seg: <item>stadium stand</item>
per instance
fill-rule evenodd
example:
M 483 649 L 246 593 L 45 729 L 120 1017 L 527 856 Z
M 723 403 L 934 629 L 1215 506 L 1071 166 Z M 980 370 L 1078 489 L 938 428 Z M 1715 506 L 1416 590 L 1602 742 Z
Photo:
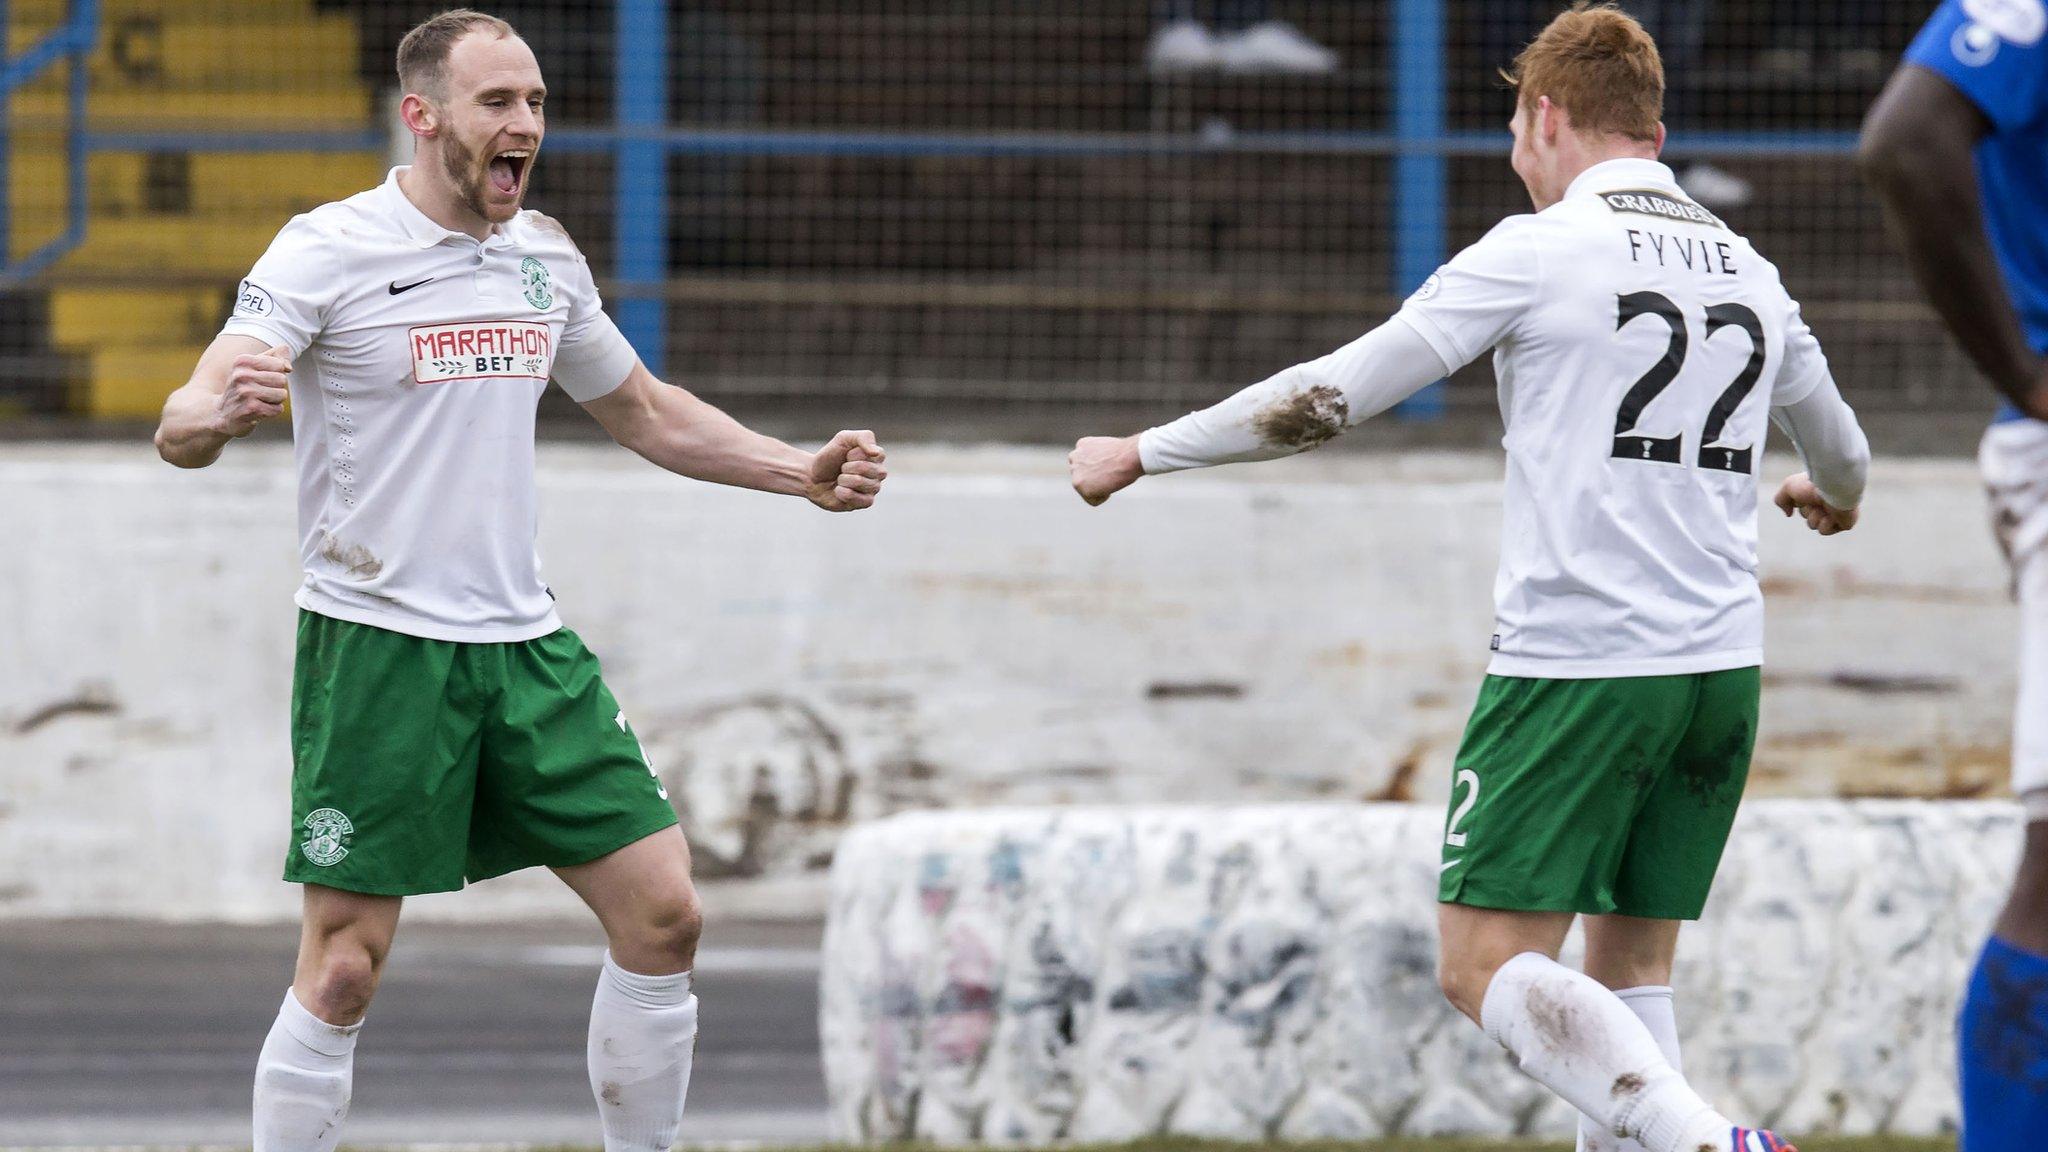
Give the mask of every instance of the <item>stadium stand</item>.
M 86 237 L 41 278 L 48 311 L 43 343 L 61 357 L 64 391 L 43 401 L 98 416 L 152 416 L 218 329 L 234 285 L 287 217 L 378 179 L 382 157 L 377 152 L 271 152 L 256 159 L 234 150 L 154 149 L 139 145 L 94 152 L 88 167 L 89 209 Z M 375 90 L 357 71 L 357 24 L 348 15 L 317 13 L 309 0 L 237 0 L 232 8 L 167 0 L 108 0 L 90 63 L 89 131 L 103 134 L 264 133 L 365 129 L 370 123 Z M 61 230 L 65 209 L 64 76 L 52 72 L 13 95 L 12 254 L 19 258 Z M 62 0 L 14 0 L 9 45 L 18 54 L 65 18 Z
M 606 285 L 609 300 L 660 299 L 668 365 L 709 396 L 790 401 L 835 397 L 1046 408 L 1110 402 L 1186 406 L 1343 342 L 1386 313 L 1438 258 L 1524 205 L 1504 161 L 1506 101 L 1492 70 L 1552 6 L 1508 0 L 1277 6 L 1340 61 L 1325 75 L 1150 74 L 1144 58 L 1158 15 L 1147 1 L 907 5 L 778 0 L 666 6 L 666 240 L 653 281 Z M 224 310 L 234 283 L 288 214 L 374 183 L 387 160 L 379 114 L 397 35 L 429 6 L 380 0 L 106 0 L 92 57 L 90 209 L 84 241 L 44 273 L 11 286 L 22 303 L 0 327 L 0 354 L 25 368 L 0 387 L 0 404 L 105 416 L 146 416 L 182 375 Z M 1784 270 L 1863 408 L 1917 413 L 1979 407 L 1981 394 L 1913 290 L 1852 170 L 1852 129 L 1925 6 L 1905 0 L 1842 0 L 1807 10 L 1727 0 L 1708 4 L 1670 154 L 1679 169 L 1704 162 L 1737 181 L 1748 202 L 1725 209 Z M 551 141 L 529 202 L 568 223 L 603 279 L 615 272 L 614 104 L 616 4 L 518 0 L 494 5 L 535 43 L 551 83 Z M 63 229 L 64 70 L 57 66 L 13 94 L 12 251 L 16 258 Z M 65 0 L 15 0 L 8 39 L 17 53 L 64 16 Z M 1478 368 L 1448 388 L 1449 410 L 1486 414 L 1492 381 Z M 1440 39 L 1435 88 L 1421 91 L 1403 51 L 1424 33 Z

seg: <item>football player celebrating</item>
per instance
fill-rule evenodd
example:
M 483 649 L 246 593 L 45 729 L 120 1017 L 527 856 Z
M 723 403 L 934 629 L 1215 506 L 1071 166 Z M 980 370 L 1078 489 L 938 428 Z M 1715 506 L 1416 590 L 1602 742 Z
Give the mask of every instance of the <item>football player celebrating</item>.
M 1134 437 L 1082 439 L 1069 458 L 1074 487 L 1095 504 L 1147 474 L 1281 456 L 1313 447 L 1492 350 L 1506 432 L 1507 472 L 1491 663 L 1455 763 L 1440 879 L 1441 980 L 1449 1000 L 1510 1052 L 1524 1070 L 1579 1109 L 1585 1146 L 1671 1152 L 1778 1152 L 1788 1146 L 1770 1132 L 1733 1125 L 1682 1078 L 1670 977 L 1681 922 L 1700 916 L 1745 784 L 1758 718 L 1764 610 L 1756 570 L 1756 473 L 1769 415 L 1789 432 L 1809 466 L 1780 487 L 1775 502 L 1825 536 L 1855 527 L 1868 464 L 1868 446 L 1775 267 L 1726 224 L 1688 198 L 1661 162 L 1663 70 L 1652 38 L 1619 9 L 1582 3 L 1557 17 L 1516 60 L 1512 163 L 1537 211 L 1508 218 L 1430 277 L 1390 321 L 1330 355 L 1286 370 L 1207 409 Z M 1576 916 L 1588 916 L 1585 973 L 1555 960 Z
M 165 408 L 156 443 L 165 460 L 201 468 L 291 399 L 303 568 L 292 713 L 292 836 L 284 878 L 304 885 L 302 939 L 294 978 L 259 1057 L 254 1094 L 255 1152 L 329 1152 L 349 1106 L 353 1048 L 397 927 L 402 898 L 537 865 L 552 868 L 594 911 L 609 939 L 589 1022 L 588 1065 L 609 1152 L 667 1152 L 678 1134 L 698 1019 L 690 975 L 701 923 L 687 846 L 666 796 L 592 655 L 559 618 L 536 559 L 535 407 L 552 378 L 622 445 L 679 475 L 802 497 L 832 512 L 869 507 L 884 480 L 883 454 L 868 431 L 843 432 L 814 454 L 755 433 L 649 372 L 602 308 L 586 262 L 559 223 L 521 206 L 543 138 L 544 82 L 532 51 L 502 19 L 458 9 L 413 28 L 397 50 L 404 123 L 416 139 L 415 161 L 375 188 L 291 220 L 243 283 L 230 321 Z

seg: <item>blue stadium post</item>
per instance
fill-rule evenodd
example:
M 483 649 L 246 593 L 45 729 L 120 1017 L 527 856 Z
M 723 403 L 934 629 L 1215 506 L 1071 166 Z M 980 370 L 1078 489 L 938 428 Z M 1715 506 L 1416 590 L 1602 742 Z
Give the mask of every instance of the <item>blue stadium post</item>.
M 88 103 L 90 91 L 90 61 L 97 38 L 100 0 L 74 0 L 70 6 L 70 25 L 67 31 L 70 47 L 66 143 L 67 197 L 66 229 L 60 241 L 62 252 L 83 242 L 89 218 L 89 192 Z M 0 18 L 0 28 L 4 28 L 5 20 Z
M 6 269 L 11 263 L 11 152 L 9 144 L 11 117 L 11 77 L 0 81 L 0 269 Z M 11 28 L 8 0 L 0 0 L 0 73 L 7 73 L 10 60 Z
M 1445 136 L 1445 13 L 1443 0 L 1395 0 L 1390 40 L 1393 52 L 1394 128 L 1398 150 L 1395 158 L 1393 230 L 1393 290 L 1402 297 L 1413 291 L 1437 268 L 1445 257 L 1447 178 L 1445 157 L 1437 148 Z M 1444 384 L 1438 381 L 1397 407 L 1396 414 L 1411 419 L 1439 419 L 1445 411 Z
M 660 294 L 666 278 L 667 152 L 660 134 L 667 120 L 666 0 L 620 0 L 616 15 L 615 120 L 615 282 L 623 290 L 613 308 L 618 324 L 651 371 L 663 373 L 666 336 L 665 300 Z

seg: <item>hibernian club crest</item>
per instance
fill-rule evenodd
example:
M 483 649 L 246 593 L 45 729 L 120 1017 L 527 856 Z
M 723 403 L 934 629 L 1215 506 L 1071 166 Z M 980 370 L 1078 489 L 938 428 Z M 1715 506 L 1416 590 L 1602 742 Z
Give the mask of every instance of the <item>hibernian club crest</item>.
M 306 834 L 301 843 L 302 852 L 308 861 L 316 866 L 325 867 L 336 864 L 350 853 L 347 843 L 354 830 L 352 823 L 341 811 L 331 808 L 320 808 L 308 814 L 302 824 Z
M 524 297 L 531 306 L 538 310 L 545 310 L 551 307 L 554 301 L 551 285 L 551 276 L 546 266 L 538 258 L 528 257 L 522 261 L 521 268 Z

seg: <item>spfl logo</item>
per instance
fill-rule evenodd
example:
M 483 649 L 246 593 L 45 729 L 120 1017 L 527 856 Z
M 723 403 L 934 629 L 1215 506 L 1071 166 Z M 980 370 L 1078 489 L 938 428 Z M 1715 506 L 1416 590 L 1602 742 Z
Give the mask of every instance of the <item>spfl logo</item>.
M 303 854 L 309 862 L 317 866 L 326 867 L 336 864 L 349 854 L 348 842 L 354 831 L 353 825 L 343 813 L 333 808 L 320 808 L 308 814 L 302 824 L 305 834 L 300 846 Z
M 238 290 L 234 312 L 239 315 L 263 317 L 271 314 L 274 309 L 274 303 L 267 291 L 247 280 L 243 280 Z
M 529 257 L 522 260 L 521 269 L 524 297 L 531 306 L 538 310 L 545 310 L 551 307 L 554 300 L 551 287 L 551 278 L 546 266 L 536 258 Z

